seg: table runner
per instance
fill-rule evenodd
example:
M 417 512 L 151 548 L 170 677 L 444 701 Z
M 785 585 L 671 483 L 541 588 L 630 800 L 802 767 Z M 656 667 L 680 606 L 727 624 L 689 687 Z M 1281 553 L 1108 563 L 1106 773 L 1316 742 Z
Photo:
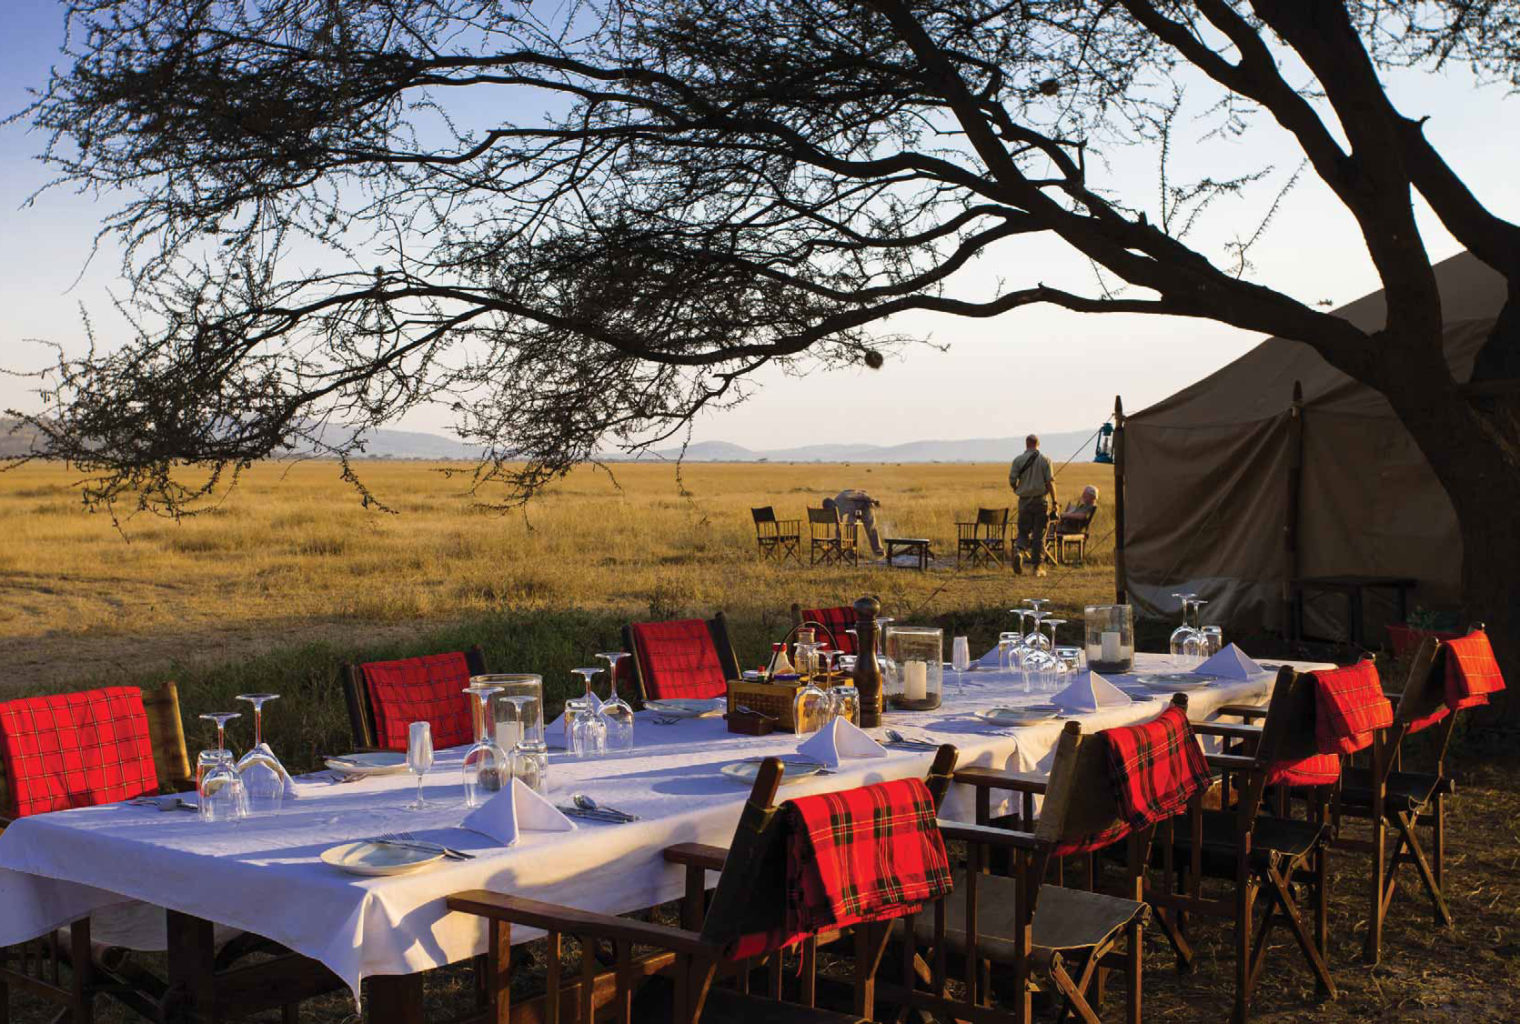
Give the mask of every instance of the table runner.
M 16 822 L 0 836 L 0 946 L 21 941 L 99 909 L 134 899 L 266 936 L 324 964 L 357 991 L 363 977 L 413 973 L 468 958 L 485 950 L 485 929 L 479 918 L 447 912 L 444 901 L 451 892 L 481 888 L 610 913 L 624 913 L 676 899 L 684 892 L 682 871 L 662 861 L 663 848 L 682 841 L 728 845 L 747 790 L 717 773 L 722 764 L 749 757 L 794 752 L 798 741 L 787 733 L 755 738 L 728 733 L 721 719 L 690 720 L 660 727 L 640 713 L 634 750 L 623 756 L 580 762 L 561 752 L 551 755 L 550 797 L 561 803 L 577 790 L 643 818 L 626 826 L 582 822 L 574 833 L 528 833 L 511 849 L 453 827 L 465 817 L 458 771 L 462 750 L 442 752 L 424 787 L 433 809 L 415 813 L 404 810 L 415 784 L 405 773 L 344 786 L 308 781 L 280 814 L 229 825 L 203 824 L 193 815 L 116 805 L 39 815 Z M 886 725 L 958 745 L 961 763 L 1029 772 L 1047 769 L 1063 723 L 1059 719 L 1028 728 L 991 728 L 968 714 L 991 706 L 1048 700 L 1005 673 L 972 672 L 958 694 L 953 674 L 947 674 L 945 707 L 928 713 L 888 713 Z M 338 843 L 403 830 L 478 854 L 473 861 L 444 862 L 405 876 L 365 880 L 343 874 L 319 862 L 320 851 Z M 785 798 L 924 774 L 933 753 L 891 748 L 887 758 L 845 762 L 836 774 L 805 779 L 782 789 Z M 1272 674 L 1254 680 L 1224 682 L 1189 692 L 1189 718 L 1206 720 L 1224 703 L 1264 703 Z M 1164 691 L 1155 699 L 1077 717 L 1087 731 L 1147 720 L 1164 709 Z M 967 820 L 975 814 L 972 793 L 953 786 L 942 813 Z M 1137 673 L 1170 671 L 1167 657 L 1139 655 Z M 536 933 L 514 928 L 513 941 L 529 941 Z M 278 730 L 267 738 L 279 750 Z

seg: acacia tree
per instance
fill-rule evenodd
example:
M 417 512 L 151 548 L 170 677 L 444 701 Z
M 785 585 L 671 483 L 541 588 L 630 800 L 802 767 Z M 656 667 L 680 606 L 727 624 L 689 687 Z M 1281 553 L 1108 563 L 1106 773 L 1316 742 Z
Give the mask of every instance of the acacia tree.
M 1472 385 L 1456 381 L 1442 356 L 1441 303 L 1412 205 L 1417 192 L 1462 245 L 1520 289 L 1520 228 L 1490 213 L 1379 81 L 1388 68 L 1461 66 L 1491 80 L 1520 85 L 1519 5 L 1509 0 L 593 0 L 567 6 L 491 0 L 73 0 L 64 65 L 25 115 L 45 133 L 62 180 L 127 196 L 105 227 L 122 238 L 141 331 L 126 344 L 54 367 L 39 425 L 54 450 L 99 471 L 87 496 L 179 510 L 200 494 L 169 475 L 186 461 L 223 472 L 304 441 L 344 456 L 356 441 L 316 435 L 323 421 L 376 426 L 423 402 L 453 402 L 463 436 L 487 449 L 480 475 L 528 493 L 614 440 L 629 444 L 678 430 L 701 408 L 742 398 L 747 375 L 769 363 L 878 361 L 883 319 L 915 309 L 990 318 L 1030 304 L 1204 318 L 1300 341 L 1389 400 L 1453 500 L 1467 550 L 1466 589 L 1474 609 L 1509 639 L 1520 625 L 1520 590 L 1493 566 L 1520 567 L 1520 536 L 1496 510 L 1520 506 L 1520 328 L 1513 298 L 1478 361 Z M 1247 183 L 1218 177 L 1164 192 L 1160 210 L 1106 189 L 1094 153 L 1136 141 L 1165 142 L 1174 107 L 1158 98 L 1207 85 L 1231 126 L 1268 117 L 1283 129 L 1285 153 L 1324 183 L 1354 220 L 1388 296 L 1387 324 L 1368 333 L 1251 278 L 1243 251 L 1205 254 L 1187 236 L 1200 208 Z M 972 259 L 1019 235 L 1040 235 L 1086 256 L 1109 282 L 1084 295 L 1014 279 L 989 294 L 958 295 L 951 280 Z

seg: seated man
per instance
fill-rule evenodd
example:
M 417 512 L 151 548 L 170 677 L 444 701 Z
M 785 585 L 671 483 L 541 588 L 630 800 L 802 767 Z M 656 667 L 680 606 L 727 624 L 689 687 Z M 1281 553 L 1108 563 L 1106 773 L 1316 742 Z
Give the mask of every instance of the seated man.
M 1095 511 L 1099 493 L 1095 486 L 1089 485 L 1083 489 L 1078 502 L 1068 504 L 1066 508 L 1061 514 L 1056 525 L 1056 534 L 1081 534 L 1087 530 Z
M 884 552 L 877 529 L 873 509 L 880 506 L 879 500 L 871 498 L 866 492 L 856 489 L 845 489 L 833 498 L 825 498 L 822 503 L 822 507 L 835 509 L 845 522 L 851 524 L 858 522 L 862 525 L 868 541 L 875 557 L 883 557 Z

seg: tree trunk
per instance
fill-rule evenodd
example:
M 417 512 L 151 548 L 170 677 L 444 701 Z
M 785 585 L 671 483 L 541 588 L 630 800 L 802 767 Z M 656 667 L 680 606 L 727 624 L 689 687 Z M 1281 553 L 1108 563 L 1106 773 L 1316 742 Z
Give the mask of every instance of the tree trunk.
M 1454 506 L 1461 538 L 1463 612 L 1469 621 L 1486 625 L 1510 691 L 1496 702 L 1496 712 L 1508 725 L 1520 725 L 1520 580 L 1520 460 L 1520 392 L 1507 391 L 1477 397 L 1452 381 L 1442 359 L 1438 366 L 1412 353 L 1410 347 L 1394 344 L 1383 364 L 1377 386 L 1385 395 L 1427 459 Z M 1496 335 L 1508 325 L 1520 331 L 1520 317 L 1501 317 Z M 1519 344 L 1520 339 L 1494 339 L 1489 346 Z

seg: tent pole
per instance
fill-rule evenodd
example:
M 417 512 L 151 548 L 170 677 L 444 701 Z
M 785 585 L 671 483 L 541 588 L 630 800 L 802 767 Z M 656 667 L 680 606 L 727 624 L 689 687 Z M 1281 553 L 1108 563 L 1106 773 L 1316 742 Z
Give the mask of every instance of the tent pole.
M 1300 600 L 1296 585 L 1299 573 L 1298 550 L 1303 463 L 1303 394 L 1301 381 L 1295 380 L 1289 414 L 1289 453 L 1287 506 L 1284 531 L 1285 551 L 1282 593 L 1284 616 L 1284 633 L 1289 639 L 1300 640 L 1302 631 Z
M 1125 604 L 1127 597 L 1127 583 L 1124 552 L 1125 538 L 1125 422 L 1121 396 L 1116 396 L 1114 408 L 1115 427 L 1112 444 L 1115 481 L 1115 551 L 1114 558 L 1116 603 Z

